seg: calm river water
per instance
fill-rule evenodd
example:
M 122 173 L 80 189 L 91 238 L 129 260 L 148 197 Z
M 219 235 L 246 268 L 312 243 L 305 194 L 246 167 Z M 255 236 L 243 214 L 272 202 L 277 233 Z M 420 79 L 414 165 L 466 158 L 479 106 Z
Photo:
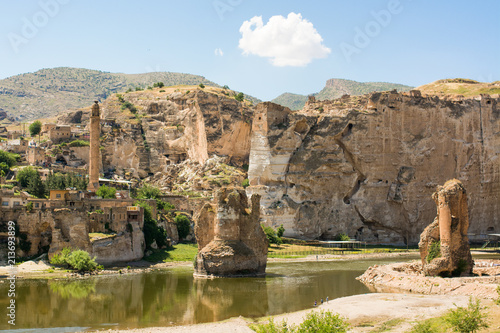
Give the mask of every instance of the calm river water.
M 267 276 L 262 278 L 193 279 L 191 267 L 179 267 L 144 273 L 114 276 L 99 276 L 81 280 L 67 280 L 63 279 L 41 280 L 19 279 L 16 284 L 16 329 L 11 332 L 72 332 L 87 328 L 128 328 L 177 325 L 218 321 L 241 315 L 247 317 L 258 317 L 311 308 L 315 300 L 319 303 L 321 298 L 328 299 L 371 292 L 366 287 L 355 279 L 373 264 L 382 264 L 392 261 L 406 259 L 398 258 L 392 260 L 377 260 L 276 263 L 268 263 Z M 1 283 L 0 288 L 0 307 L 5 310 L 8 305 L 7 283 Z M 0 330 L 12 329 L 5 318 L 0 323 Z

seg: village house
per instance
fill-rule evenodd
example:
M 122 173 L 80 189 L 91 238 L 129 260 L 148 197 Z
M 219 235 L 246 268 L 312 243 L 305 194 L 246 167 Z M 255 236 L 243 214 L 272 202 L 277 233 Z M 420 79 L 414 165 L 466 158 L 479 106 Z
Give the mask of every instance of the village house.
M 56 125 L 56 126 L 50 129 L 49 132 L 49 138 L 53 143 L 57 143 L 68 140 L 71 138 L 71 126 L 65 125 Z

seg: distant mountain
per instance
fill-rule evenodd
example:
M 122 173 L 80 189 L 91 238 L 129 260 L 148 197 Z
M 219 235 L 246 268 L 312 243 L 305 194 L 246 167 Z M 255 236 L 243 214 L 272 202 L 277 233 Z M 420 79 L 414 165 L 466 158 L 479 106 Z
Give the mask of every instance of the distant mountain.
M 272 100 L 272 102 L 288 107 L 292 110 L 298 110 L 302 108 L 305 104 L 308 98 L 306 95 L 295 94 L 291 93 L 284 93 Z
M 312 94 L 319 100 L 336 99 L 346 94 L 351 95 L 361 95 L 376 91 L 385 91 L 397 89 L 399 91 L 408 91 L 414 88 L 412 87 L 400 84 L 381 82 L 360 82 L 342 79 L 328 79 L 325 86 L 319 93 Z M 302 108 L 307 100 L 307 96 L 298 94 L 285 93 L 272 100 L 272 102 L 286 106 L 293 110 L 297 110 Z
M 488 95 L 500 94 L 500 81 L 488 83 L 479 82 L 474 80 L 459 78 L 453 79 L 445 79 L 436 81 L 416 88 L 423 94 L 442 96 L 449 95 L 462 95 L 465 97 L 470 97 L 477 96 L 481 94 L 490 94 Z
M 94 100 L 103 100 L 113 93 L 124 92 L 129 88 L 133 90 L 137 87 L 145 89 L 157 82 L 163 82 L 165 86 L 178 85 L 197 85 L 201 83 L 208 86 L 221 86 L 200 76 L 189 74 L 169 72 L 156 72 L 140 74 L 132 74 L 112 73 L 78 68 L 60 67 L 49 69 L 43 69 L 33 73 L 21 74 L 0 80 L 0 107 L 10 115 L 22 120 L 27 120 L 54 116 L 64 110 L 79 108 L 91 105 Z M 253 99 L 248 95 L 249 100 Z

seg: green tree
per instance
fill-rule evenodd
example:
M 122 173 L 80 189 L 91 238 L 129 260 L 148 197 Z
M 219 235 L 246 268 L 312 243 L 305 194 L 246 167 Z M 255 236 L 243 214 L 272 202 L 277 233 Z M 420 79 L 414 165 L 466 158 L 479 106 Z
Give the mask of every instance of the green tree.
M 190 228 L 191 223 L 188 217 L 182 214 L 180 214 L 175 217 L 174 222 L 176 223 L 178 232 L 179 239 L 184 239 L 189 235 L 191 227 Z
M 249 180 L 248 178 L 244 180 L 243 179 L 242 186 L 244 188 L 245 188 L 249 186 L 250 184 L 249 185 Z
M 112 187 L 109 187 L 105 185 L 103 185 L 99 187 L 100 188 L 96 191 L 96 195 L 103 198 L 104 199 L 115 199 L 116 197 L 116 189 Z
M 160 248 L 166 245 L 167 234 L 163 227 L 159 226 L 156 220 L 152 217 L 152 213 L 151 208 L 146 202 L 138 202 L 137 205 L 144 208 L 144 226 L 143 230 L 145 239 L 146 247 L 149 249 L 154 241 L 156 241 L 156 243 Z
M 31 137 L 35 137 L 35 136 L 40 134 L 42 126 L 42 123 L 38 120 L 37 120 L 30 124 L 29 129 L 29 130 Z
M 0 162 L 2 162 L 6 163 L 9 167 L 9 168 L 15 165 L 17 161 L 20 157 L 20 155 L 11 153 L 1 150 L 0 151 Z
M 204 89 L 205 87 L 206 86 L 202 83 L 200 83 L 199 86 L 201 89 Z
M 41 198 L 45 197 L 46 189 L 46 188 L 40 177 L 38 173 L 37 172 L 35 177 L 29 178 L 27 189 L 28 192 L 33 195 L 39 198 Z
M 240 102 L 243 102 L 244 98 L 244 94 L 241 92 L 239 93 L 235 96 L 235 99 Z
M 34 178 L 39 177 L 39 175 L 37 171 L 33 168 L 29 166 L 18 171 L 16 178 L 19 184 L 22 188 L 24 188 L 28 187 L 30 179 Z
M 154 186 L 147 184 L 145 184 L 138 190 L 137 194 L 137 198 L 142 199 L 159 199 L 162 194 L 162 193 L 160 189 Z
M 278 227 L 276 234 L 277 232 L 277 237 L 281 238 L 283 235 L 285 231 L 285 229 L 282 223 L 279 228 Z

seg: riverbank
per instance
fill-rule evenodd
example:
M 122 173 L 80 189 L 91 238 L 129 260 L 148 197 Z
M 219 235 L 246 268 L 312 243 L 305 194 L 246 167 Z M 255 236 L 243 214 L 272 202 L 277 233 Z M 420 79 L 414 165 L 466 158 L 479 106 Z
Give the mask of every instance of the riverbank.
M 421 295 L 408 294 L 379 293 L 381 294 L 368 294 L 345 297 L 332 300 L 312 309 L 279 315 L 273 317 L 274 322 L 280 323 L 284 320 L 289 324 L 298 324 L 303 321 L 306 315 L 312 311 L 331 311 L 346 317 L 351 325 L 350 333 L 363 333 L 372 332 L 378 330 L 388 332 L 407 332 L 416 322 L 436 317 L 457 306 L 467 306 L 468 296 Z M 230 333 L 248 333 L 255 332 L 248 326 L 259 321 L 238 317 L 223 322 L 169 327 L 158 327 L 124 330 L 105 330 L 106 332 L 141 333 L 203 333 L 207 332 Z M 489 317 L 496 318 L 500 313 L 500 306 L 495 305 L 490 301 L 482 304 L 488 305 Z M 500 323 L 495 322 L 493 328 L 498 330 Z M 266 317 L 259 322 L 268 322 Z

